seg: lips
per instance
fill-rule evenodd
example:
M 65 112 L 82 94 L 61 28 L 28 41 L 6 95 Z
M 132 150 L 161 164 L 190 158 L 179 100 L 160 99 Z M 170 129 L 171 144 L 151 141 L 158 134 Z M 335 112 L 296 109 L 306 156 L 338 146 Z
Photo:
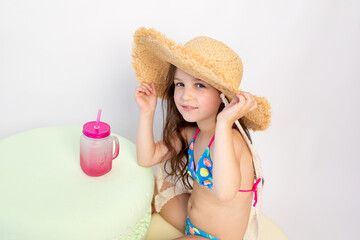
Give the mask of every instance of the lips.
M 191 111 L 197 109 L 197 107 L 194 107 L 186 105 L 182 105 L 183 109 L 186 111 Z

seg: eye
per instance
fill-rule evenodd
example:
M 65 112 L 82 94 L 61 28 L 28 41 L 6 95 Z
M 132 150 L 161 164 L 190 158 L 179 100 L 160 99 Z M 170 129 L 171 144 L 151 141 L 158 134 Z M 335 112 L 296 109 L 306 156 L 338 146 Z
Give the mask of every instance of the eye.
M 196 87 L 200 88 L 204 88 L 206 86 L 202 85 L 204 84 L 198 83 L 197 82 Z
M 180 82 L 174 83 L 175 84 L 175 88 L 176 87 L 184 86 L 184 84 Z

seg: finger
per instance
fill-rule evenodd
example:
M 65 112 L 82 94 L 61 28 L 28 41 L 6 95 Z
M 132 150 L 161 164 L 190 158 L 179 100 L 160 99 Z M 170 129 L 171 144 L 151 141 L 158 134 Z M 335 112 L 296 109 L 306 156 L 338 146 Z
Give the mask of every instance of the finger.
M 141 87 L 140 85 L 137 89 L 142 92 L 146 92 L 147 90 L 147 88 L 146 87 L 141 85 Z
M 245 92 L 243 95 L 245 99 L 243 108 L 246 109 L 248 109 L 248 111 L 252 111 L 256 109 L 257 107 L 257 102 L 253 95 L 249 93 Z
M 252 102 L 256 102 L 256 99 L 254 95 L 250 93 L 246 93 L 246 98 Z
M 145 83 L 144 84 L 142 87 L 145 89 L 147 95 L 150 95 L 151 93 L 151 89 L 149 85 Z
M 246 103 L 246 99 L 244 95 L 240 94 L 237 94 L 239 95 L 235 95 L 238 97 L 240 105 L 241 104 L 245 104 Z
M 146 89 L 140 86 L 139 86 L 135 88 L 135 91 L 138 92 L 144 92 L 145 90 Z
M 150 93 L 155 95 L 156 96 L 155 84 L 153 82 L 151 83 L 144 83 L 145 87 L 146 86 Z
M 239 93 L 245 97 L 245 99 L 250 100 L 252 99 L 252 95 L 248 92 L 241 91 L 243 92 Z
M 252 106 L 251 111 L 255 111 L 253 110 L 257 109 L 258 106 L 256 100 Z
M 147 83 L 144 82 L 143 84 L 149 91 L 153 91 L 152 90 L 151 86 Z
M 138 91 L 142 93 L 146 93 L 144 94 L 148 95 L 150 94 L 150 91 L 144 86 L 142 85 L 138 87 Z
M 239 98 L 237 96 L 236 94 L 228 105 L 230 107 L 238 103 L 239 102 Z
M 255 96 L 249 93 L 250 99 L 249 100 L 253 106 L 253 104 L 257 104 L 257 100 L 256 100 Z
M 156 92 L 155 83 L 151 83 L 152 89 L 154 94 L 156 95 Z
M 134 95 L 136 97 L 142 97 L 147 94 L 141 91 L 136 91 Z

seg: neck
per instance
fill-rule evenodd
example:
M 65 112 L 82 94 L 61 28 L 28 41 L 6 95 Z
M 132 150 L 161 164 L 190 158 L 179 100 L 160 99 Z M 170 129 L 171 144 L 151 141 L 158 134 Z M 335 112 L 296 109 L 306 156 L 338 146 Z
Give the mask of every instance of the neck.
M 214 135 L 216 127 L 216 121 L 212 119 L 208 119 L 205 121 L 201 121 L 197 122 L 197 126 L 199 127 L 201 134 L 201 135 L 206 136 L 210 136 L 212 137 Z

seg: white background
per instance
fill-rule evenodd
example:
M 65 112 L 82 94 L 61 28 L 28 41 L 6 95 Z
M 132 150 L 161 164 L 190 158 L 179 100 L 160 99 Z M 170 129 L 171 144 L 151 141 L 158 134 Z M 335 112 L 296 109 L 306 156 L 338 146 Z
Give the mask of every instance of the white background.
M 102 120 L 111 124 L 113 132 L 135 141 L 139 111 L 132 95 L 137 84 L 131 62 L 132 38 L 135 31 L 139 26 L 153 27 L 177 42 L 184 43 L 195 36 L 206 35 L 224 42 L 236 51 L 244 61 L 244 73 L 241 88 L 259 96 L 265 96 L 270 102 L 273 110 L 271 127 L 266 132 L 256 132 L 252 134 L 255 147 L 261 159 L 265 180 L 263 203 L 263 213 L 274 221 L 293 239 L 358 239 L 360 190 L 359 159 L 358 153 L 360 128 L 359 98 L 360 50 L 360 5 L 358 1 L 305 0 L 301 1 L 183 1 L 50 0 L 0 0 L 0 139 L 30 129 L 59 125 L 79 125 L 96 119 L 98 107 L 103 109 Z M 160 108 L 155 117 L 155 137 L 158 141 L 161 137 L 162 117 Z

